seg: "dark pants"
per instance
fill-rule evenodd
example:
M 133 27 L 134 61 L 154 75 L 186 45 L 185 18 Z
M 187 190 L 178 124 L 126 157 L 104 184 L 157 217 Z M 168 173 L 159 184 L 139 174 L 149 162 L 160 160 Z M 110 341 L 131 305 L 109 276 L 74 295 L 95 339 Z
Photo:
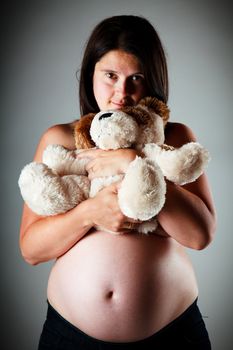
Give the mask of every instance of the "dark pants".
M 197 305 L 197 301 L 195 301 L 183 314 L 155 334 L 145 339 L 135 342 L 121 343 L 117 343 L 102 341 L 89 336 L 71 324 L 53 309 L 49 303 L 48 308 L 47 316 L 40 339 L 38 350 L 52 349 L 55 350 L 111 350 L 132 350 L 136 349 L 141 350 L 164 350 L 176 348 L 180 350 L 210 350 L 211 348 L 209 337 L 201 314 Z

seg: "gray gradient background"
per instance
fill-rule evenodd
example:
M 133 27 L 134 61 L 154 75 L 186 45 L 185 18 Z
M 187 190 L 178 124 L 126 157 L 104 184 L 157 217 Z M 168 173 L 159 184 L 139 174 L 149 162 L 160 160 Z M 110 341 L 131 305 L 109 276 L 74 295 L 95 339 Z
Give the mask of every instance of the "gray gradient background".
M 104 17 L 116 14 L 137 14 L 145 16 L 156 26 L 164 44 L 168 59 L 170 79 L 170 96 L 171 120 L 187 123 L 194 130 L 199 140 L 210 150 L 212 158 L 207 171 L 218 213 L 218 225 L 215 240 L 208 248 L 201 252 L 188 250 L 196 270 L 200 292 L 199 303 L 203 314 L 207 316 L 206 320 L 214 350 L 223 350 L 232 349 L 233 338 L 232 329 L 232 299 L 233 289 L 232 256 L 233 237 L 232 232 L 232 155 L 232 99 L 233 83 L 232 64 L 233 60 L 232 29 L 232 6 L 229 1 L 214 2 L 210 1 L 192 1 L 176 0 L 172 1 L 90 0 L 82 4 L 78 1 L 19 1 L 20 5 L 8 6 L 4 13 L 4 19 L 1 23 L 1 112 L 1 226 L 1 286 L 0 290 L 1 310 L 1 349 L 11 349 L 34 350 L 36 346 L 46 311 L 46 285 L 51 263 L 42 264 L 34 267 L 26 264 L 21 257 L 18 245 L 18 234 L 22 204 L 17 182 L 21 168 L 31 160 L 40 136 L 46 128 L 56 123 L 67 122 L 79 116 L 77 85 L 75 73 L 80 64 L 84 44 L 93 26 Z

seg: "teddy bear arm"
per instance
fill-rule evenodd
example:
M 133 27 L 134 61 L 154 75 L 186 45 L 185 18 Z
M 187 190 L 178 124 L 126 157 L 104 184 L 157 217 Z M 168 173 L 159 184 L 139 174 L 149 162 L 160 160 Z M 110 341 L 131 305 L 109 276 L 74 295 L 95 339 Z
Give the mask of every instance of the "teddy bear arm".
M 165 177 L 169 180 L 177 184 L 182 185 L 195 181 L 203 172 L 206 166 L 210 159 L 208 151 L 201 145 L 197 142 L 190 142 L 185 144 L 179 148 L 176 148 L 165 145 L 160 146 L 156 145 L 148 145 L 146 149 L 146 153 L 151 157 L 153 156 L 155 160 L 158 164 L 162 171 Z
M 77 151 L 73 150 L 69 150 L 62 146 L 53 144 L 52 145 L 48 145 L 46 149 L 44 150 L 43 155 L 42 162 L 54 170 L 60 175 L 67 175 L 71 174 L 82 175 L 87 175 L 86 169 L 85 169 L 88 159 L 83 159 L 85 158 L 79 159 L 77 157 Z

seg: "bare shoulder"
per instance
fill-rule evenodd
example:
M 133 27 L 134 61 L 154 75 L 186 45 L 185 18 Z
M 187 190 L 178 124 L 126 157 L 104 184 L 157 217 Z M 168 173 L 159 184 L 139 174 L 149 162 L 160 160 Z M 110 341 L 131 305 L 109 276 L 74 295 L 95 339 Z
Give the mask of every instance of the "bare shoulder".
M 181 123 L 173 122 L 168 122 L 165 131 L 165 143 L 169 145 L 171 145 L 175 147 L 179 147 L 188 142 L 196 141 L 196 138 L 192 130 L 186 125 Z
M 74 139 L 73 134 L 73 123 L 69 123 L 65 124 L 58 124 L 51 127 L 46 130 L 42 137 L 46 142 L 48 144 L 58 144 L 62 145 L 67 148 L 72 149 L 76 148 L 75 147 Z
M 74 123 L 73 122 L 71 123 L 63 124 L 59 124 L 49 127 L 42 135 L 37 148 L 35 155 L 34 160 L 39 161 L 41 160 L 43 151 L 49 144 L 58 144 L 63 146 L 67 148 L 68 149 L 75 149 L 75 143 L 73 133 L 73 127 Z

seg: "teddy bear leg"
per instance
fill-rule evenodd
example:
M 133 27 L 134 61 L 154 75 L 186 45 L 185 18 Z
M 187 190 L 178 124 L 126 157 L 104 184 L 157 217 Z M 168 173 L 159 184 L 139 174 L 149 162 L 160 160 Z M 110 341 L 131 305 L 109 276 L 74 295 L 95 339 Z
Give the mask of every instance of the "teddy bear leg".
M 160 211 L 164 204 L 165 200 L 166 184 L 162 173 L 157 164 L 141 157 L 137 157 L 130 164 L 121 185 L 118 195 L 119 204 L 122 211 L 128 217 L 143 221 L 148 220 L 155 216 Z
M 65 212 L 72 208 L 84 199 L 85 195 L 88 191 L 88 184 L 89 180 L 84 176 L 82 180 L 80 176 L 61 177 L 46 165 L 42 163 L 31 162 L 31 163 L 25 166 L 21 172 L 18 182 L 22 196 L 24 200 L 31 210 L 40 215 L 47 216 L 54 215 Z

